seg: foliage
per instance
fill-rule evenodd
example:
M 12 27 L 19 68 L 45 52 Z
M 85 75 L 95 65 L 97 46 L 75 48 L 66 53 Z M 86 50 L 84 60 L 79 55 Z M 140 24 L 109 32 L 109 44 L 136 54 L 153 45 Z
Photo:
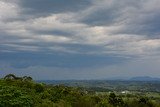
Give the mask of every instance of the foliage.
M 159 107 L 160 103 L 156 100 L 151 99 L 144 96 L 136 95 L 138 96 L 127 95 L 125 96 L 117 95 L 114 93 L 110 93 L 103 95 L 96 94 L 96 93 L 92 91 L 88 91 L 84 89 L 75 87 L 71 87 L 60 85 L 53 86 L 51 85 L 46 85 L 41 83 L 37 83 L 33 81 L 31 77 L 23 76 L 25 77 L 17 77 L 12 74 L 8 74 L 4 79 L 0 79 L 0 107 Z

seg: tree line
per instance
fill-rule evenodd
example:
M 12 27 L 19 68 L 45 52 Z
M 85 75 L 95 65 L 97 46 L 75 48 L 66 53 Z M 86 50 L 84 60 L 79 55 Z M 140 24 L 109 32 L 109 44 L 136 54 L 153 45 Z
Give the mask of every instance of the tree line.
M 32 78 L 27 76 L 19 77 L 18 77 L 13 74 L 9 74 L 4 77 L 4 78 L 0 79 L 0 107 L 160 107 L 159 102 L 156 102 L 144 96 L 130 97 L 124 97 L 114 94 L 116 93 L 111 93 L 103 95 L 98 95 L 93 92 L 90 93 L 89 91 L 78 87 L 70 87 L 62 85 L 47 85 L 43 83 L 36 83 Z

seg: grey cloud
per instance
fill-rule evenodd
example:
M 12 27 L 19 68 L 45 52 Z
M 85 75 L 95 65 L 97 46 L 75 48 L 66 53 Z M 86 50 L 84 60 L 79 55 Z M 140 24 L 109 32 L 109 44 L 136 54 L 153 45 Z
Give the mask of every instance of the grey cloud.
M 155 11 L 154 13 L 150 12 L 152 13 L 145 12 L 147 13 L 141 13 L 133 15 L 137 18 L 130 19 L 132 20 L 127 24 L 127 22 L 125 26 L 120 32 L 116 32 L 118 33 L 122 33 L 135 34 L 144 35 L 148 35 L 149 38 L 159 38 L 160 30 L 159 31 L 160 23 L 159 25 L 160 21 L 160 18 L 159 20 L 160 14 L 160 13 L 158 10 L 157 12 Z
M 95 0 L 95 3 L 92 3 L 95 5 L 93 5 L 87 9 L 82 12 L 85 16 L 86 17 L 82 17 L 81 21 L 87 24 L 94 26 L 100 26 L 104 25 L 105 26 L 109 26 L 114 24 L 121 23 L 122 19 L 121 18 L 123 14 L 123 11 L 126 9 L 131 8 L 135 9 L 133 8 L 139 8 L 141 3 L 142 2 L 136 3 L 139 1 L 135 0 L 136 1 L 125 0 L 118 2 L 115 0 L 109 0 L 111 1 L 104 0 L 100 2 L 98 2 Z
M 95 0 L 34 0 L 4 0 L 6 1 L 1 0 L 0 3 L 5 4 L 0 10 L 0 14 L 4 16 L 0 18 L 0 62 L 6 70 L 12 68 L 16 72 L 22 70 L 27 74 L 31 69 L 30 75 L 37 75 L 38 70 L 41 70 L 39 76 L 43 77 L 44 72 L 39 68 L 44 68 L 48 74 L 53 74 L 52 69 L 58 68 L 61 72 L 55 71 L 60 76 L 57 78 L 63 78 L 64 70 L 68 73 L 66 78 L 71 78 L 72 74 L 80 79 L 79 74 L 85 78 L 89 77 L 93 78 L 98 76 L 103 78 L 106 74 L 117 75 L 126 75 L 138 73 L 138 70 L 142 70 L 141 74 L 150 73 L 146 71 L 144 62 L 148 62 L 152 66 L 155 59 L 143 60 L 144 59 L 152 56 L 157 57 L 156 60 L 159 60 L 160 50 L 160 26 L 159 22 L 160 12 L 159 0 L 123 0 L 119 1 L 115 0 L 103 0 L 99 1 Z M 135 73 L 133 65 L 138 62 L 137 59 L 143 62 L 139 63 Z M 153 66 L 156 74 L 159 69 L 158 66 Z M 80 68 L 86 71 L 81 73 Z M 78 72 L 74 75 L 74 70 Z M 132 73 L 127 73 L 130 69 Z M 134 60 L 133 64 L 130 62 Z M 34 70 L 37 72 L 34 74 Z
M 118 17 L 120 13 L 119 13 L 115 10 L 110 9 L 109 11 L 109 9 L 107 10 L 103 9 L 105 10 L 100 10 L 94 11 L 96 12 L 88 16 L 81 20 L 83 23 L 87 23 L 88 25 L 95 26 L 106 26 L 107 25 L 108 26 L 114 24 L 116 20 L 115 17 Z M 117 12 L 114 12 L 115 11 Z
M 31 19 L 29 18 L 26 22 L 16 20 L 12 22 L 1 23 L 2 29 L 0 29 L 3 41 L 1 43 L 3 47 L 2 50 L 15 48 L 15 50 L 22 51 L 31 51 L 35 49 L 39 51 L 43 50 L 48 52 L 59 51 L 75 53 L 80 53 L 89 54 L 87 53 L 96 54 L 107 54 L 109 53 L 123 55 L 131 54 L 134 55 L 142 54 L 151 49 L 145 49 L 145 45 L 150 42 L 150 48 L 153 48 L 154 51 L 158 51 L 158 41 L 159 31 L 157 26 L 159 26 L 158 22 L 159 20 L 157 15 L 158 11 L 154 11 L 154 7 L 148 8 L 143 0 L 139 4 L 138 1 L 132 1 L 124 0 L 120 3 L 113 0 L 109 2 L 104 0 L 100 3 L 93 1 L 91 5 L 82 10 L 77 12 L 73 11 L 69 14 L 58 11 L 58 13 L 47 11 L 49 6 L 43 10 L 47 13 L 52 13 L 52 15 L 42 16 Z M 66 2 L 60 1 L 50 1 L 45 4 L 41 1 L 21 1 L 22 5 L 18 6 L 22 8 L 23 3 L 25 5 L 21 12 L 23 13 L 28 8 L 32 8 L 38 10 L 40 7 L 36 4 L 35 8 L 31 2 L 41 2 L 37 4 L 43 5 L 53 4 L 49 2 L 58 3 L 62 5 Z M 79 2 L 70 1 L 70 3 L 75 3 L 78 5 Z M 133 17 L 138 15 L 137 19 Z M 146 16 L 145 18 L 146 13 L 150 13 Z M 85 1 L 79 1 L 83 3 Z M 117 29 L 116 26 L 120 26 Z M 158 40 L 152 40 L 153 38 Z M 72 5 L 68 4 L 65 6 Z M 149 37 L 151 34 L 152 38 Z M 141 41 L 146 42 L 142 43 Z M 141 11 L 137 10 L 141 9 Z M 36 14 L 32 14 L 33 16 Z M 17 17 L 21 17 L 20 15 Z M 123 19 L 128 18 L 125 20 Z
M 63 36 L 61 35 L 65 36 L 69 36 L 74 35 L 70 32 L 65 31 L 61 30 L 53 30 L 51 31 L 34 31 L 34 33 L 41 35 L 41 34 L 52 35 L 58 35 Z
M 91 4 L 91 1 L 89 0 L 77 0 L 79 1 L 71 0 L 44 0 L 21 0 L 20 5 L 23 9 L 24 8 L 26 9 L 22 12 L 24 13 L 36 16 L 36 15 L 39 16 L 44 16 L 49 15 L 55 13 L 73 12 L 75 12 L 79 10 L 81 10 L 87 7 Z
M 124 60 L 130 60 L 127 58 L 122 57 L 118 57 L 111 55 L 106 56 L 98 55 L 93 55 L 73 54 L 68 54 L 58 53 L 56 52 L 51 54 L 39 53 L 31 52 L 33 53 L 23 52 L 18 52 L 20 53 L 14 52 L 16 53 L 8 53 L 4 54 L 2 53 L 0 54 L 1 62 L 3 61 L 3 62 L 8 64 L 14 68 L 20 69 L 22 68 L 26 68 L 34 66 L 38 66 L 53 67 L 71 68 L 78 68 L 82 67 L 85 68 L 97 66 L 112 65 L 110 64 L 121 63 L 119 62 L 123 63 Z
M 82 12 L 83 15 L 82 16 L 84 15 L 84 17 L 80 18 L 80 22 L 82 22 L 91 26 L 123 26 L 121 27 L 123 28 L 116 32 L 117 31 L 111 32 L 114 34 L 131 34 L 144 35 L 148 35 L 151 39 L 153 35 L 153 37 L 157 37 L 158 36 L 155 36 L 160 34 L 159 28 L 160 26 L 159 22 L 160 24 L 159 14 L 160 16 L 159 10 L 160 6 L 155 4 L 158 3 L 159 3 L 158 0 L 151 1 L 147 0 L 133 0 L 135 1 L 125 0 L 119 1 L 113 0 L 109 1 L 103 0 L 101 4 L 101 2 L 95 2 L 95 4 Z

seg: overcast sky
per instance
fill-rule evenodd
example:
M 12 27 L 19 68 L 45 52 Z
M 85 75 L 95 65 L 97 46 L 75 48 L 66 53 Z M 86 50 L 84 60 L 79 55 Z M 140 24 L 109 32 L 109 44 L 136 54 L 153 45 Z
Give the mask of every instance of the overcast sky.
M 35 79 L 103 79 L 115 77 L 151 76 L 156 77 L 160 77 L 160 0 L 0 0 L 0 71 L 1 77 L 9 73 L 13 73 L 19 75 L 27 75 L 31 76 Z

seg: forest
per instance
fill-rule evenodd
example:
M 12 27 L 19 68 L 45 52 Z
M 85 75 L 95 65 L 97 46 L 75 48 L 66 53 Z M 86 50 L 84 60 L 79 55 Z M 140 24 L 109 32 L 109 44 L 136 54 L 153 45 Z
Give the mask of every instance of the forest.
M 9 74 L 5 76 L 6 77 L 0 79 L 0 107 L 160 107 L 160 100 L 159 96 L 160 96 L 159 92 L 157 92 L 158 97 L 150 97 L 143 94 L 130 94 L 132 93 L 119 94 L 114 91 L 109 91 L 104 93 L 93 91 L 95 90 L 87 89 L 82 87 L 74 86 L 69 86 L 58 84 L 55 85 L 51 84 L 46 84 L 41 82 L 37 82 L 32 79 L 32 77 L 25 76 L 21 77 L 18 77 L 13 74 Z

